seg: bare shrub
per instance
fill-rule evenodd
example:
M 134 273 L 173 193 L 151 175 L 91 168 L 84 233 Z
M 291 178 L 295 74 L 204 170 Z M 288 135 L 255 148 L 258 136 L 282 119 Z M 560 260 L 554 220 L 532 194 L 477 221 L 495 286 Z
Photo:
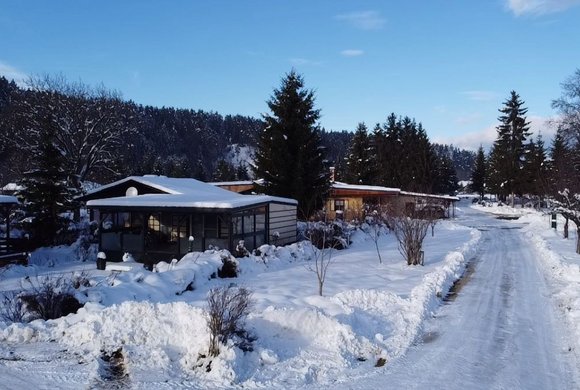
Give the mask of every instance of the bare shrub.
M 405 258 L 408 265 L 417 265 L 422 264 L 423 260 L 422 244 L 427 233 L 428 229 L 432 222 L 429 220 L 420 218 L 414 213 L 407 213 L 405 214 L 394 214 L 389 217 L 389 224 L 393 230 L 399 243 L 399 251 Z
M 220 345 L 231 339 L 237 335 L 242 335 L 246 333 L 243 328 L 245 319 L 250 312 L 252 304 L 252 293 L 248 288 L 231 286 L 211 289 L 208 294 L 207 298 L 208 312 L 208 325 L 210 333 L 209 355 L 214 357 L 219 355 Z
M 46 276 L 32 278 L 28 277 L 25 279 L 29 287 L 26 291 L 22 293 L 21 298 L 26 308 L 28 320 L 41 319 L 47 320 L 54 319 L 76 312 L 82 306 L 74 296 L 72 292 L 73 288 L 73 282 L 71 278 L 66 278 L 61 275 L 48 275 Z
M 389 228 L 388 223 L 389 208 L 387 206 L 375 205 L 366 205 L 364 218 L 365 226 L 363 230 L 374 242 L 377 253 L 379 259 L 379 263 L 382 263 L 382 259 L 379 248 L 378 242 L 382 234 Z
M 4 321 L 13 322 L 23 322 L 26 314 L 26 309 L 24 304 L 22 300 L 17 292 L 4 292 L 1 299 L 0 316 Z
M 308 229 L 305 234 L 306 238 L 315 246 L 313 253 L 314 261 L 306 266 L 306 269 L 316 274 L 318 285 L 318 292 L 321 297 L 323 294 L 323 288 L 329 267 L 332 262 L 333 250 L 342 245 L 340 240 L 336 240 L 335 232 L 333 228 L 333 224 L 318 222 L 315 228 Z

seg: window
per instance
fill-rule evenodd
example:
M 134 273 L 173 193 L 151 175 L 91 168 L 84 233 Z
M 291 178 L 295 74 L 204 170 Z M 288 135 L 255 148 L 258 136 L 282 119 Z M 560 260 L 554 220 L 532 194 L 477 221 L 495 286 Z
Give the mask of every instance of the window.
M 335 211 L 344 211 L 346 203 L 345 200 L 341 199 L 335 199 L 334 202 L 334 207 Z

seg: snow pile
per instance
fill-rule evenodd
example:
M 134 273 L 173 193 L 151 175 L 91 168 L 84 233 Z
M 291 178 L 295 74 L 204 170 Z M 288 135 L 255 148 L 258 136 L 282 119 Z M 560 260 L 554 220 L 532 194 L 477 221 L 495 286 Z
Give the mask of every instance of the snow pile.
M 575 253 L 576 235 L 575 225 L 570 222 L 570 237 L 566 240 L 562 237 L 563 219 L 558 218 L 558 230 L 551 229 L 549 217 L 538 213 L 526 216 L 522 220 L 530 223 L 524 229 L 527 237 L 539 253 L 542 260 L 541 264 L 544 272 L 549 278 L 554 292 L 553 298 L 566 319 L 570 329 L 574 332 L 575 348 L 580 352 L 580 255 Z
M 437 225 L 435 238 L 428 235 L 425 241 L 425 267 L 409 267 L 397 251 L 397 243 L 392 234 L 383 234 L 379 243 L 384 261 L 379 264 L 373 242 L 361 231 L 354 234 L 352 247 L 342 251 L 335 251 L 322 297 L 317 294 L 316 274 L 309 268 L 317 250 L 307 241 L 283 247 L 264 245 L 252 256 L 233 260 L 227 251 L 209 251 L 189 254 L 179 261 L 158 264 L 153 273 L 136 266 L 125 272 L 98 271 L 93 268 L 87 273 L 91 285 L 77 294 L 85 297 L 86 305 L 75 314 L 55 320 L 33 322 L 29 324 L 0 324 L 0 344 L 12 346 L 56 341 L 88 362 L 94 362 L 103 354 L 122 348 L 127 371 L 132 381 L 147 387 L 156 387 L 161 383 L 191 381 L 203 387 L 226 387 L 233 386 L 272 388 L 297 387 L 312 384 L 326 385 L 348 381 L 353 374 L 372 371 L 379 360 L 390 362 L 403 354 L 419 335 L 424 321 L 436 308 L 477 248 L 481 232 L 446 221 Z M 206 357 L 209 340 L 205 299 L 210 288 L 233 284 L 252 289 L 254 305 L 245 327 L 249 334 L 250 346 L 243 350 L 232 342 L 222 347 L 217 358 Z M 238 278 L 227 279 L 214 278 L 224 260 L 236 261 L 239 273 Z M 12 282 L 23 275 L 11 270 Z M 9 285 L 10 280 L 2 280 L 2 289 Z M 34 272 L 42 272 L 42 267 L 36 267 Z M 65 272 L 59 264 L 57 271 Z

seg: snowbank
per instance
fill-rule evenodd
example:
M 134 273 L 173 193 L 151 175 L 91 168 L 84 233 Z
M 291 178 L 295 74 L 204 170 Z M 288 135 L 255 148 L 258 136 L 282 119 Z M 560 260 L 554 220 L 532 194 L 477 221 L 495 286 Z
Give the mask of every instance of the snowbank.
M 563 238 L 562 230 L 563 222 L 560 218 L 558 222 L 558 230 L 551 229 L 549 216 L 537 213 L 528 215 L 520 220 L 530 223 L 524 229 L 526 236 L 533 245 L 540 255 L 543 270 L 550 280 L 554 292 L 553 298 L 568 324 L 574 335 L 575 349 L 580 352 L 580 255 L 575 253 L 576 237 L 576 230 L 574 224 L 570 222 L 570 236 L 567 240 Z
M 308 241 L 283 247 L 261 246 L 257 255 L 237 260 L 240 273 L 236 279 L 216 279 L 214 274 L 228 255 L 227 251 L 211 251 L 189 254 L 178 262 L 158 264 L 154 273 L 135 268 L 127 272 L 89 271 L 90 286 L 79 291 L 87 303 L 79 312 L 57 320 L 33 322 L 29 324 L 0 324 L 0 342 L 15 349 L 18 345 L 56 341 L 69 350 L 86 357 L 85 362 L 96 361 L 103 352 L 110 352 L 122 347 L 127 371 L 133 382 L 149 388 L 172 380 L 198 383 L 203 387 L 229 387 L 235 384 L 248 388 L 296 387 L 312 384 L 328 384 L 347 381 L 353 370 L 372 371 L 379 358 L 389 362 L 403 354 L 419 335 L 423 322 L 436 308 L 452 284 L 464 271 L 466 262 L 475 254 L 481 232 L 446 221 L 437 225 L 435 237 L 427 236 L 425 244 L 425 267 L 408 267 L 398 252 L 395 238 L 388 234 L 381 237 L 380 246 L 383 262 L 379 264 L 373 242 L 361 232 L 356 233 L 351 248 L 335 252 L 322 297 L 317 294 L 316 275 L 309 270 L 316 250 Z M 254 307 L 245 324 L 249 334 L 255 338 L 250 349 L 245 352 L 232 343 L 222 347 L 220 356 L 212 360 L 206 357 L 209 337 L 206 324 L 205 297 L 210 288 L 232 284 L 244 285 L 253 291 Z M 11 279 L 23 277 L 12 270 Z

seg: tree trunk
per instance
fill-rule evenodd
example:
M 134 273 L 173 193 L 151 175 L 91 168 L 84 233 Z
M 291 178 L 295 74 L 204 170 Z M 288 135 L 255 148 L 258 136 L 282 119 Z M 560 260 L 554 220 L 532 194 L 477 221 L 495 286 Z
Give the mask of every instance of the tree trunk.
M 569 220 L 566 216 L 565 219 L 564 230 L 563 235 L 564 233 L 564 239 L 568 239 L 569 235 Z
M 580 254 L 580 227 L 577 227 L 577 238 L 576 253 L 579 254 Z

